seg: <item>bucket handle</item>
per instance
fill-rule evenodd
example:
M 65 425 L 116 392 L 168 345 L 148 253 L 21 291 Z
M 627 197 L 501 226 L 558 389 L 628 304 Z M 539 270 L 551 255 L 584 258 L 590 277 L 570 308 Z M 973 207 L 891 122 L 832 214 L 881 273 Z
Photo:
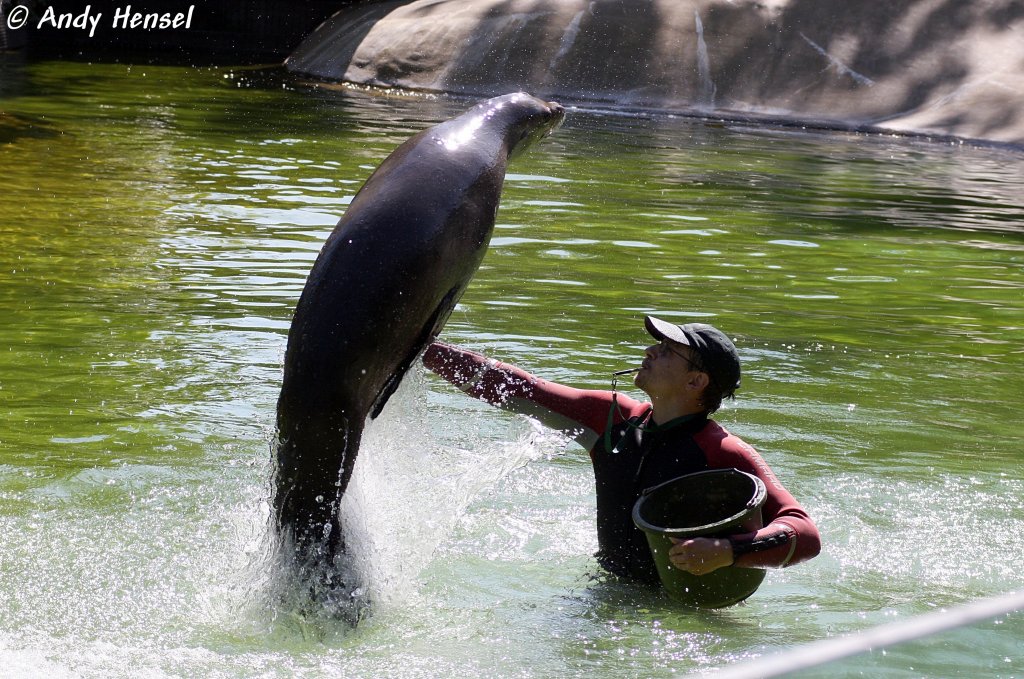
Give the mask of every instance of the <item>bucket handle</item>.
M 672 479 L 668 481 L 644 488 L 638 497 L 643 498 L 667 483 L 670 483 L 676 479 Z M 731 471 L 749 476 L 753 476 L 734 467 L 732 468 L 717 468 L 705 470 L 705 472 L 716 471 Z M 755 494 L 745 505 L 748 509 L 758 505 L 759 504 L 757 494 Z M 694 474 L 699 474 L 704 472 L 698 472 Z

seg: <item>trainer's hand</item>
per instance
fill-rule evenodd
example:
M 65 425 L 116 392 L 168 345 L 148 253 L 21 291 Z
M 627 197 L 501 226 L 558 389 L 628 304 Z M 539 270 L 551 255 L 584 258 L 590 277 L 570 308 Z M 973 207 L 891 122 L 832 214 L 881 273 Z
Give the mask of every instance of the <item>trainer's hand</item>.
M 733 557 L 732 546 L 729 540 L 712 538 L 697 538 L 682 540 L 671 538 L 674 545 L 668 552 L 670 563 L 678 569 L 689 572 L 695 575 L 704 575 L 733 564 Z

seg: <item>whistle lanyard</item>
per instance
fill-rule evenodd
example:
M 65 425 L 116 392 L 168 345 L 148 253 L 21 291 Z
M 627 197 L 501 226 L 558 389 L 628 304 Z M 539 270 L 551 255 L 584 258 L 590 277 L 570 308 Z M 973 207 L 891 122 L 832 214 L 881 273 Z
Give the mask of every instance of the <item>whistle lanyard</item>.
M 650 443 L 642 438 L 643 433 L 654 433 L 671 429 L 687 421 L 693 420 L 698 414 L 685 415 L 674 419 L 661 425 L 654 423 L 647 424 L 653 415 L 653 408 L 648 408 L 635 423 L 623 413 L 617 401 L 617 374 L 613 374 L 611 387 L 612 399 L 604 435 L 604 445 L 607 452 L 611 454 L 616 454 L 620 452 L 620 446 L 628 435 L 638 433 L 642 436 L 639 445 L 640 459 L 632 480 L 634 492 L 639 494 L 638 485 L 650 451 Z M 616 412 L 625 426 L 625 430 L 613 447 L 612 443 L 612 433 Z
M 629 433 L 631 428 L 641 432 L 656 429 L 656 424 L 649 427 L 644 427 L 643 422 L 647 421 L 653 412 L 653 408 L 648 409 L 646 413 L 641 417 L 639 424 L 633 424 L 623 413 L 617 402 L 617 386 L 618 376 L 630 371 L 623 371 L 619 373 L 613 373 L 611 386 L 612 396 L 612 402 L 609 410 L 604 437 L 605 450 L 614 454 L 619 452 L 618 447 Z M 613 447 L 611 440 L 616 411 L 627 427 L 623 435 Z
M 635 494 L 639 494 L 638 484 L 649 453 L 649 447 L 642 437 L 643 433 L 658 431 L 662 428 L 652 423 L 644 426 L 650 419 L 654 408 L 649 408 L 635 423 L 623 413 L 617 401 L 617 375 L 613 375 L 612 384 L 612 401 L 609 411 L 604 440 L 606 450 L 611 454 L 618 454 L 620 446 L 627 436 L 641 434 L 639 445 L 640 459 L 632 480 L 632 486 Z M 626 429 L 613 447 L 611 442 L 615 416 L 617 412 Z

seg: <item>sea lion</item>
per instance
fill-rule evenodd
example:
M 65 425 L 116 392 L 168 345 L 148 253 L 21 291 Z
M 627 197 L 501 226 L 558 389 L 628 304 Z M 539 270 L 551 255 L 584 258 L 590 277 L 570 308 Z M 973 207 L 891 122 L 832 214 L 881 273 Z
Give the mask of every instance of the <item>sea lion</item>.
M 400 145 L 366 181 L 323 246 L 298 301 L 288 338 L 282 388 L 278 403 L 275 481 L 273 508 L 279 533 L 301 566 L 331 565 L 345 546 L 338 514 L 339 502 L 349 482 L 367 417 L 376 417 L 422 350 L 437 336 L 481 262 L 490 239 L 509 157 L 556 128 L 565 114 L 562 107 L 520 92 L 483 101 L 462 115 L 425 130 Z

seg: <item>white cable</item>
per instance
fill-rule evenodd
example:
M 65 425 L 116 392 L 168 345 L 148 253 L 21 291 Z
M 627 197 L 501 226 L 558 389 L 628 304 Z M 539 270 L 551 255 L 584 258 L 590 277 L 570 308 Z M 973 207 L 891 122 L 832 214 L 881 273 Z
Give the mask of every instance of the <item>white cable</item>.
M 786 651 L 734 665 L 710 674 L 704 671 L 688 677 L 712 677 L 716 679 L 768 679 L 820 666 L 840 659 L 928 636 L 1024 609 L 1024 590 L 979 600 L 953 608 L 924 614 L 903 622 L 890 623 L 845 636 L 817 641 Z

